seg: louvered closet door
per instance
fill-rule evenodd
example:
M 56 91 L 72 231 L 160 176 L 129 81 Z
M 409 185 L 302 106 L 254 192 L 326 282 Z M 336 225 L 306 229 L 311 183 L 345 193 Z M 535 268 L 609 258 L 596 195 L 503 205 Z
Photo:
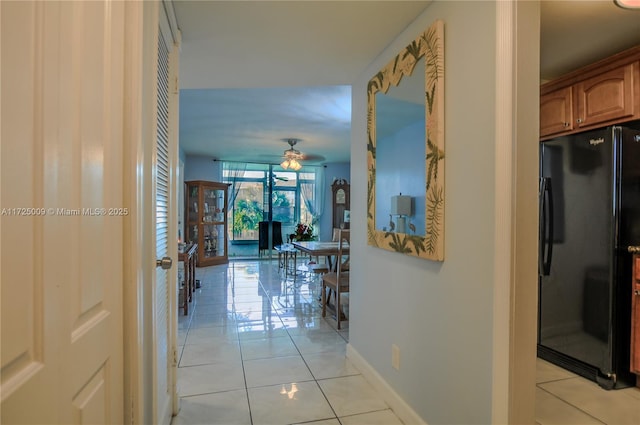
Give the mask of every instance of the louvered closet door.
M 158 75 L 157 108 L 156 177 L 156 259 L 170 257 L 168 241 L 169 203 L 169 49 L 160 29 L 158 40 Z M 169 271 L 158 267 L 156 271 L 155 304 L 155 349 L 155 374 L 157 386 L 156 399 L 157 417 L 161 422 L 166 419 L 171 410 L 172 350 L 170 334 L 170 298 Z

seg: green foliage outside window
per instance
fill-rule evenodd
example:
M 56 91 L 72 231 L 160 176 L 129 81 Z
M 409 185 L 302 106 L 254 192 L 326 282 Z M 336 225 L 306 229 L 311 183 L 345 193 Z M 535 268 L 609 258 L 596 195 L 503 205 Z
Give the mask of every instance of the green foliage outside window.
M 293 208 L 290 201 L 284 192 L 274 192 L 272 201 L 273 213 L 273 221 L 279 221 L 282 223 L 290 223 L 293 219 Z
M 259 226 L 259 222 L 263 220 L 263 214 L 261 206 L 256 200 L 239 200 L 236 204 L 233 220 L 233 229 L 234 235 L 240 235 L 244 231 L 258 230 Z

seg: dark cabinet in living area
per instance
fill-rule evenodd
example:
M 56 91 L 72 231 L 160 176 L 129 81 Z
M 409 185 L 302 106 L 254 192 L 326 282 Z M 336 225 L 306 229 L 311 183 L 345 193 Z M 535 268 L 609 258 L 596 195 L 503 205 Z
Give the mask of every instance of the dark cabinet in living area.
M 259 222 L 259 255 L 262 255 L 263 251 L 267 250 L 276 246 L 284 244 L 283 243 L 281 226 L 281 222 L 277 221 L 267 222 L 268 221 Z M 268 246 L 269 234 L 269 224 L 272 224 L 272 229 L 273 239 L 271 248 Z
M 349 229 L 350 219 L 350 186 L 345 179 L 336 179 L 332 185 L 332 218 L 333 216 L 332 226 L 334 229 L 339 228 Z

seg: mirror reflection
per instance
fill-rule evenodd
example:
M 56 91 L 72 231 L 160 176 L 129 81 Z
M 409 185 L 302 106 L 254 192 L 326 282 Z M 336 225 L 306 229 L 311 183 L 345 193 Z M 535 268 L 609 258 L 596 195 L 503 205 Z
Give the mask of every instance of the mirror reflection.
M 425 236 L 425 191 L 426 181 L 425 162 L 426 152 L 425 139 L 426 135 L 425 120 L 425 80 L 424 75 L 425 59 L 421 58 L 417 63 L 411 76 L 404 76 L 399 86 L 391 86 L 386 93 L 381 92 L 375 93 L 376 111 L 376 173 L 377 177 L 375 197 L 376 201 L 375 209 L 376 213 L 375 220 L 377 230 Z
M 444 176 L 444 25 L 442 21 L 436 21 L 405 48 L 373 77 L 368 83 L 367 102 L 367 155 L 368 177 L 367 200 L 367 239 L 369 245 L 405 254 L 438 261 L 444 261 L 444 209 L 445 205 Z

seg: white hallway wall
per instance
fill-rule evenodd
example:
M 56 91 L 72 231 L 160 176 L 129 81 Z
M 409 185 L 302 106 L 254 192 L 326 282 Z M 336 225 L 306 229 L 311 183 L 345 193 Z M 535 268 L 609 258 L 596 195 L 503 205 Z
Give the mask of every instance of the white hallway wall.
M 496 19 L 496 3 L 488 1 L 475 2 L 435 2 L 392 42 L 358 79 L 353 87 L 352 154 L 352 266 L 350 342 L 353 349 L 429 424 L 471 424 L 492 422 L 494 289 L 496 248 L 494 244 L 495 220 L 495 195 Z M 445 261 L 441 264 L 378 249 L 366 245 L 366 87 L 368 80 L 403 48 L 436 19 L 443 19 L 445 27 L 445 90 L 446 212 Z M 398 345 L 402 354 L 400 371 L 391 368 L 391 344 Z

